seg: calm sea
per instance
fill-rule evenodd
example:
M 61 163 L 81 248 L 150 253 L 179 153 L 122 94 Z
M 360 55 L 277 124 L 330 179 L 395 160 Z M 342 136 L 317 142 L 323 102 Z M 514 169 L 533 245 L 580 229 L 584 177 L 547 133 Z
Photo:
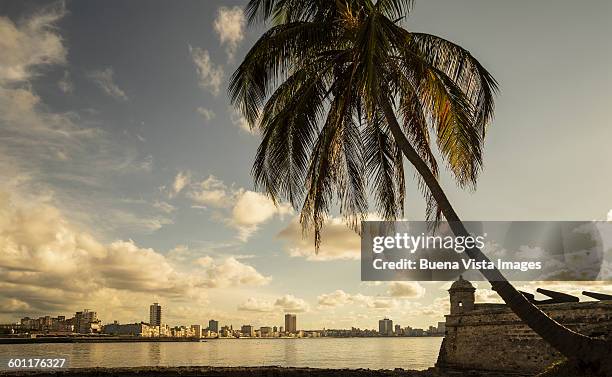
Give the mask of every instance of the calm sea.
M 0 360 L 11 358 L 46 357 L 67 357 L 71 367 L 95 367 L 176 366 L 260 366 L 265 365 L 314 367 L 323 368 L 353 368 L 388 369 L 400 368 L 421 370 L 431 367 L 435 364 L 442 338 L 438 337 L 414 338 L 326 338 L 294 339 L 218 339 L 200 343 L 188 342 L 166 343 L 85 343 L 0 345 Z

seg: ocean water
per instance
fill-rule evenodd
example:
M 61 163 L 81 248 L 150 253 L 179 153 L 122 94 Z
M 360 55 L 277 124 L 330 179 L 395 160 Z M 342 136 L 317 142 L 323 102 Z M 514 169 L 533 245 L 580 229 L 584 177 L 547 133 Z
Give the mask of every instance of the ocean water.
M 99 343 L 33 344 L 0 345 L 0 360 L 7 360 L 11 358 L 68 358 L 69 367 L 122 367 L 155 366 L 280 366 L 326 368 L 348 368 L 391 369 L 398 368 L 422 370 L 431 367 L 435 364 L 442 339 L 441 337 L 402 337 L 398 338 L 318 338 L 296 339 L 213 339 L 206 342 L 187 342 Z M 0 369 L 7 368 L 4 364 Z

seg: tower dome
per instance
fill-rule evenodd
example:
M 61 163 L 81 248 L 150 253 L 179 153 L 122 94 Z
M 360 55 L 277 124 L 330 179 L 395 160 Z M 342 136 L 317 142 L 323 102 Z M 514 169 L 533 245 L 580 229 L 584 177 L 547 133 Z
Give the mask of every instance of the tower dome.
M 463 279 L 462 275 L 460 275 L 458 280 L 454 281 L 449 290 L 449 292 L 451 291 L 464 290 L 475 290 L 474 286 L 472 285 L 470 281 Z

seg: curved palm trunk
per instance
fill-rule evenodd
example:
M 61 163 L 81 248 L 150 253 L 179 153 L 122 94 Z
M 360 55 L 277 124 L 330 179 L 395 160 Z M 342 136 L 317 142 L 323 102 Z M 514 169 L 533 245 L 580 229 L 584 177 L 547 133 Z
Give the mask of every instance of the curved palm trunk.
M 604 340 L 591 338 L 570 330 L 554 320 L 529 301 L 506 280 L 498 269 L 480 271 L 492 285 L 492 289 L 497 292 L 516 315 L 534 331 L 566 357 L 599 369 L 609 362 L 612 354 L 612 345 Z M 383 100 L 382 108 L 395 141 L 409 161 L 416 169 L 423 179 L 456 236 L 468 236 L 469 234 L 442 189 L 438 181 L 429 168 L 414 149 L 404 134 L 396 118 L 391 103 L 387 100 Z M 478 248 L 465 251 L 469 257 L 480 261 L 489 260 Z

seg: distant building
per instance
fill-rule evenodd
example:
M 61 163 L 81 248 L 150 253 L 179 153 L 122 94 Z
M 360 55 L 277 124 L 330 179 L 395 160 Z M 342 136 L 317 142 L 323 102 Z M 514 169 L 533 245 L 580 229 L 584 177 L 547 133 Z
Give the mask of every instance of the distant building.
M 403 335 L 401 334 L 403 333 L 400 325 L 398 324 L 397 323 L 394 327 L 394 334 L 397 336 Z
M 211 319 L 210 321 L 209 319 L 208 329 L 209 331 L 217 333 L 219 332 L 219 322 L 213 319 Z
M 256 336 L 255 335 L 254 327 L 251 325 L 243 325 L 241 328 L 241 336 L 252 337 Z
M 202 337 L 202 329 L 201 325 L 193 325 L 192 324 L 191 329 L 195 337 L 198 338 Z
M 92 311 L 85 309 L 80 312 L 76 312 L 73 320 L 74 324 L 74 331 L 81 334 L 85 334 L 96 333 L 101 332 L 102 328 L 101 322 L 97 316 L 97 312 Z
M 259 333 L 260 331 L 260 337 L 271 337 L 273 333 L 272 328 L 270 327 L 264 326 L 266 327 L 260 327 Z
M 162 320 L 162 310 L 161 306 L 157 303 L 153 303 L 150 307 L 150 318 L 149 322 L 151 326 L 161 326 Z
M 393 321 L 387 318 L 383 318 L 385 319 L 379 320 L 379 334 L 385 336 L 389 336 L 393 335 Z
M 151 337 L 158 335 L 156 329 L 143 322 L 139 323 L 127 324 L 121 324 L 114 322 L 115 323 L 104 325 L 103 328 L 103 333 L 111 335 L 128 336 Z
M 285 314 L 285 332 L 292 334 L 296 333 L 297 331 L 296 315 L 294 314 Z

